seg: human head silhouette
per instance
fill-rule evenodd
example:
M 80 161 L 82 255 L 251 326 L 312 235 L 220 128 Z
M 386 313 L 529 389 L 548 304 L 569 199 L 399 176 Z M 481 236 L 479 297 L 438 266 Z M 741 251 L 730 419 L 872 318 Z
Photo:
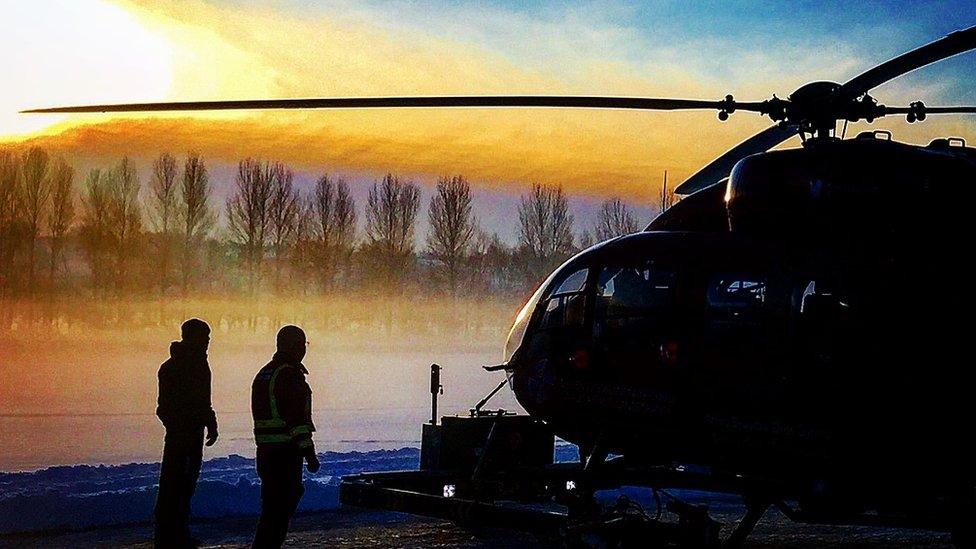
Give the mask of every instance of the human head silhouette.
M 305 357 L 307 342 L 305 332 L 299 327 L 292 325 L 286 325 L 279 330 L 276 337 L 277 352 L 290 359 L 300 362 Z
M 211 331 L 209 325 L 205 322 L 197 318 L 192 318 L 185 321 L 181 326 L 181 338 L 184 345 L 191 350 L 205 352 L 209 345 Z

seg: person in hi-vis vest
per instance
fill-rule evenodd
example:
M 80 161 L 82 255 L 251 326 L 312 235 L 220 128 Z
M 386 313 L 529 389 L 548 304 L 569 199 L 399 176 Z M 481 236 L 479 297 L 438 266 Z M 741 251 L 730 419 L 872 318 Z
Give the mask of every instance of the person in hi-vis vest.
M 315 430 L 311 417 L 311 391 L 304 377 L 309 373 L 301 361 L 306 353 L 307 341 L 304 331 L 296 326 L 289 325 L 280 329 L 277 335 L 277 351 L 270 362 L 259 371 L 252 384 L 252 413 L 257 450 L 256 465 L 261 482 L 262 510 L 252 547 L 256 548 L 281 547 L 286 537 L 289 522 L 304 492 L 302 467 L 304 461 L 310 473 L 318 472 L 319 465 L 311 435 Z

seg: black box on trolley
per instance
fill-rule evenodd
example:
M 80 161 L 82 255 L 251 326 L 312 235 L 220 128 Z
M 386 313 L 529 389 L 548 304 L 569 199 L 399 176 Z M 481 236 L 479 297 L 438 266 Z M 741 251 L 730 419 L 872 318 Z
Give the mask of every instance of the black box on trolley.
M 535 467 L 553 464 L 554 448 L 554 434 L 542 421 L 529 416 L 500 413 L 489 413 L 473 416 L 443 416 L 439 425 L 423 424 L 420 470 L 443 471 L 472 471 L 479 466 L 486 470 L 501 470 L 520 467 Z

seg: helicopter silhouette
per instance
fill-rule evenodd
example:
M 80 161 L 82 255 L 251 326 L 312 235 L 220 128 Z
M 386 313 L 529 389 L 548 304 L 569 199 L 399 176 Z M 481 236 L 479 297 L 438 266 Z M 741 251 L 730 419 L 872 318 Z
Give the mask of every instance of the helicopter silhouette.
M 901 114 L 911 124 L 932 115 L 976 113 L 975 106 L 884 106 L 868 93 L 875 87 L 921 67 L 976 48 L 976 26 L 952 34 L 883 63 L 842 84 L 813 81 L 786 97 L 741 103 L 730 95 L 719 101 L 666 98 L 579 96 L 470 96 L 325 98 L 118 104 L 35 109 L 24 112 L 117 112 L 174 110 L 495 107 L 539 107 L 656 110 L 714 109 L 721 121 L 738 111 L 761 113 L 776 122 L 709 163 L 674 190 L 685 197 L 654 220 L 644 231 L 603 242 L 583 251 L 552 272 L 520 310 L 506 342 L 503 363 L 488 370 L 504 370 L 520 404 L 562 438 L 579 445 L 586 470 L 623 463 L 632 468 L 684 463 L 745 480 L 743 492 L 760 493 L 764 507 L 773 502 L 792 518 L 813 522 L 911 525 L 950 530 L 958 547 L 976 547 L 976 451 L 970 439 L 976 421 L 970 357 L 975 274 L 970 256 L 976 195 L 976 151 L 959 138 L 936 139 L 924 146 L 895 142 L 887 131 L 866 131 L 849 140 L 838 136 L 837 125 Z M 796 135 L 803 141 L 800 148 L 769 151 Z

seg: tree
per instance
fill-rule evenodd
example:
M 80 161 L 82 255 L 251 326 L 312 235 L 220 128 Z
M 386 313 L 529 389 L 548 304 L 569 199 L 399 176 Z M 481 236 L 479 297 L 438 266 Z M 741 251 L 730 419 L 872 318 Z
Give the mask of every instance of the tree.
M 108 274 L 107 259 L 112 246 L 110 240 L 110 190 L 107 176 L 98 169 L 93 169 L 88 174 L 85 182 L 84 197 L 82 201 L 83 215 L 81 231 L 82 243 L 88 262 L 94 289 L 103 288 L 107 283 Z
M 124 156 L 119 163 L 108 175 L 108 195 L 109 233 L 115 256 L 114 274 L 116 287 L 120 288 L 128 282 L 128 267 L 135 250 L 135 243 L 141 229 L 141 213 L 139 201 L 140 186 L 134 165 L 128 157 Z
M 281 271 L 296 233 L 301 212 L 301 204 L 298 192 L 293 186 L 293 171 L 280 163 L 275 163 L 272 170 L 273 176 L 271 192 L 269 215 L 270 243 L 274 257 L 274 286 L 276 291 L 280 290 L 280 279 Z
M 518 208 L 519 226 L 519 243 L 527 255 L 530 263 L 528 273 L 533 280 L 537 280 L 573 252 L 573 217 L 569 212 L 567 199 L 560 185 L 533 184 L 530 194 L 522 197 Z
M 200 247 L 214 225 L 215 217 L 209 205 L 211 190 L 208 174 L 203 160 L 199 154 L 189 153 L 185 162 L 180 189 L 180 200 L 178 204 L 177 215 L 181 231 L 181 259 L 182 291 L 186 293 L 197 264 Z
M 25 153 L 22 165 L 22 173 L 23 181 L 20 195 L 20 209 L 26 223 L 26 242 L 28 257 L 28 287 L 33 293 L 36 253 L 36 243 L 49 200 L 51 187 L 48 173 L 49 155 L 45 150 L 39 147 L 32 147 Z
M 452 296 L 456 296 L 459 270 L 464 259 L 468 253 L 475 231 L 475 221 L 473 217 L 469 183 L 462 175 L 451 177 L 444 177 L 439 179 L 428 209 L 430 228 L 427 238 L 428 251 L 446 270 L 449 288 Z
M 19 205 L 19 197 L 21 176 L 20 171 L 20 159 L 10 151 L 0 149 L 0 296 L 10 286 L 11 278 L 15 272 L 14 261 L 16 253 L 18 237 Z
M 52 171 L 51 207 L 48 213 L 47 224 L 50 235 L 50 279 L 53 288 L 55 282 L 57 267 L 62 257 L 68 234 L 74 221 L 75 213 L 73 181 L 74 177 L 74 169 L 66 163 L 63 158 L 59 158 Z
M 177 165 L 176 158 L 168 153 L 162 153 L 153 163 L 150 180 L 147 207 L 148 218 L 156 234 L 155 258 L 158 266 L 158 275 L 161 289 L 166 289 L 173 259 L 175 243 L 174 235 L 177 222 L 177 207 L 179 186 L 177 182 Z
M 388 174 L 379 182 L 374 184 L 368 193 L 366 213 L 366 234 L 369 245 L 378 256 L 380 275 L 396 287 L 413 251 L 413 241 L 416 217 L 419 207 L 420 199 L 418 187 L 410 182 L 404 182 L 392 174 Z
M 323 290 L 328 290 L 332 285 L 339 269 L 349 259 L 355 238 L 356 218 L 355 204 L 343 179 L 332 179 L 327 175 L 323 175 L 318 180 L 309 200 L 307 211 L 307 218 L 310 240 L 310 258 L 315 266 Z
M 630 208 L 618 198 L 614 197 L 603 202 L 598 214 L 594 232 L 596 241 L 602 241 L 639 231 L 638 224 Z
M 578 249 L 584 250 L 594 245 L 595 241 L 593 236 L 588 230 L 582 229 L 578 236 Z
M 253 292 L 258 281 L 261 267 L 263 263 L 267 229 L 269 224 L 272 182 L 274 175 L 270 165 L 262 166 L 260 161 L 248 158 L 240 161 L 235 182 L 236 186 L 235 193 L 226 203 L 226 211 L 232 242 L 242 249 L 249 288 Z
M 477 228 L 473 244 L 473 252 L 469 260 L 473 265 L 476 272 L 476 280 L 479 284 L 481 290 L 487 292 L 509 291 L 514 290 L 520 293 L 524 291 L 524 277 L 522 272 L 516 268 L 513 250 L 503 242 L 496 233 L 487 233 Z

